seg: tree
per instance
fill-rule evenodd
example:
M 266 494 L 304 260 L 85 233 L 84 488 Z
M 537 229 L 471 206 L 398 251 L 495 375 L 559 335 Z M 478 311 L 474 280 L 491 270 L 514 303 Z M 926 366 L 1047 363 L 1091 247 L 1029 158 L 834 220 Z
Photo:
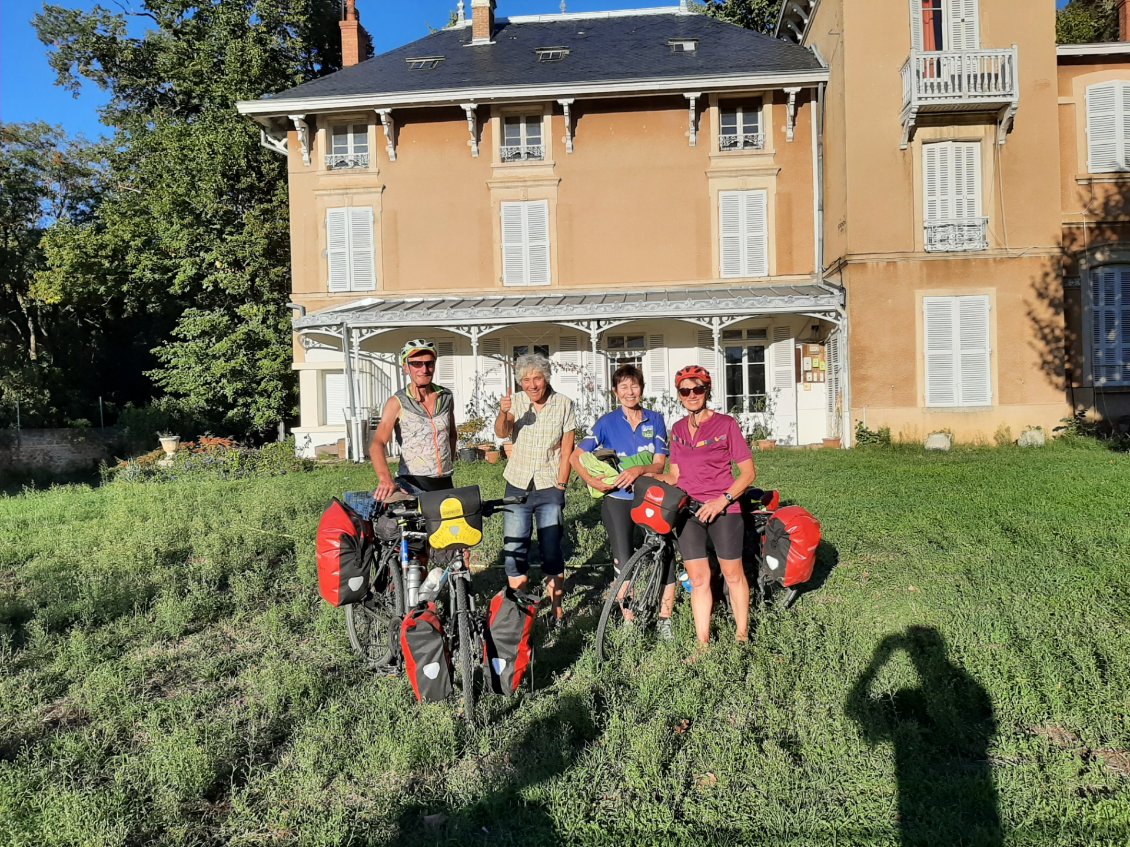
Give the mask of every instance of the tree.
M 149 328 L 161 331 L 148 372 L 154 384 L 198 412 L 205 424 L 242 434 L 268 432 L 294 412 L 297 385 L 290 370 L 289 289 L 289 245 L 285 159 L 261 147 L 257 128 L 236 113 L 234 103 L 288 88 L 341 65 L 336 0 L 144 0 L 138 7 L 116 14 L 97 6 L 88 13 L 49 5 L 34 19 L 39 38 L 51 48 L 50 60 L 61 85 L 77 89 L 80 77 L 94 82 L 112 95 L 101 119 L 117 130 L 102 200 L 92 220 L 53 229 L 43 243 L 48 265 L 37 279 L 36 294 L 46 302 L 74 305 L 113 300 L 129 317 L 147 316 Z M 141 36 L 130 35 L 129 16 L 142 20 L 148 28 Z
M 1119 26 L 1117 6 L 1114 0 L 1072 0 L 1065 7 L 1057 11 L 1056 22 L 1056 39 L 1058 43 L 1066 44 L 1119 41 Z
M 43 264 L 42 239 L 50 225 L 68 225 L 88 218 L 93 206 L 98 175 L 96 148 L 81 139 L 68 140 L 59 128 L 40 123 L 23 124 L 0 124 L 0 418 L 11 420 L 16 402 L 20 404 L 23 420 L 35 424 L 58 423 L 67 410 L 58 408 L 53 401 L 72 395 L 76 331 L 82 319 L 74 313 L 39 302 L 33 294 L 35 276 Z
M 778 20 L 781 4 L 780 0 L 706 0 L 701 5 L 702 12 L 708 16 L 767 34 L 773 34 Z

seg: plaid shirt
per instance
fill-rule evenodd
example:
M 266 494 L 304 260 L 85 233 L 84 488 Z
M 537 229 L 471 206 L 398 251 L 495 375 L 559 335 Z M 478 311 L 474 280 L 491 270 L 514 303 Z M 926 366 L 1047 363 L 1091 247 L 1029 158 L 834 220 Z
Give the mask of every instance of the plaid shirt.
M 518 488 L 527 489 L 532 481 L 535 489 L 553 488 L 559 480 L 562 438 L 565 433 L 574 431 L 576 426 L 572 399 L 552 390 L 540 412 L 535 411 L 527 395 L 523 391 L 513 396 L 511 413 L 515 421 L 512 437 L 514 448 L 504 473 L 505 480 Z

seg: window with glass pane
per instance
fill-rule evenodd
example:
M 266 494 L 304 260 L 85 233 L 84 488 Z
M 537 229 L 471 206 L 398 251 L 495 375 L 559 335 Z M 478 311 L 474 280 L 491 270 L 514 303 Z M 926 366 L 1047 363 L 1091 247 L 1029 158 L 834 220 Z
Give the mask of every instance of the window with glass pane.
M 624 365 L 633 365 L 642 371 L 646 346 L 645 337 L 641 335 L 615 335 L 607 336 L 605 340 L 604 349 L 609 361 L 608 384 L 611 385 L 612 374 L 620 367 Z
M 368 134 L 368 126 L 364 124 L 348 124 L 332 126 L 330 152 L 327 156 L 327 167 L 334 169 L 367 167 L 369 163 Z
M 514 345 L 511 362 L 511 368 L 513 376 L 515 390 L 522 390 L 520 383 L 519 384 L 515 365 L 518 358 L 531 352 L 544 356 L 548 359 L 550 355 L 550 349 L 549 345 L 535 344 L 536 345 L 521 344 L 519 345 Z
M 921 0 L 921 4 L 923 49 L 927 51 L 938 51 L 944 49 L 944 30 L 942 0 Z
M 719 135 L 719 150 L 763 149 L 765 139 L 761 133 L 760 121 L 761 109 L 759 104 L 747 104 L 739 106 L 724 106 L 720 108 Z
M 728 344 L 724 346 L 726 381 L 726 411 L 750 412 L 763 411 L 765 407 L 766 391 L 766 346 L 762 344 L 748 344 L 734 345 Z
M 540 116 L 512 116 L 503 119 L 503 136 L 500 154 L 503 162 L 544 159 L 544 148 L 542 142 L 542 122 Z

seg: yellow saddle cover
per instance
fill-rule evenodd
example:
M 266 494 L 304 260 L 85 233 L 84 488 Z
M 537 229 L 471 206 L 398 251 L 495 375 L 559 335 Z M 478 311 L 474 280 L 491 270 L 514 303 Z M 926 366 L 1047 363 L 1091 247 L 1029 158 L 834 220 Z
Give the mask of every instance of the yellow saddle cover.
M 450 497 L 441 501 L 440 510 L 442 522 L 439 528 L 429 536 L 429 544 L 436 549 L 444 549 L 454 546 L 461 546 L 472 547 L 476 546 L 482 541 L 482 532 L 469 524 L 464 516 L 463 505 L 456 497 Z

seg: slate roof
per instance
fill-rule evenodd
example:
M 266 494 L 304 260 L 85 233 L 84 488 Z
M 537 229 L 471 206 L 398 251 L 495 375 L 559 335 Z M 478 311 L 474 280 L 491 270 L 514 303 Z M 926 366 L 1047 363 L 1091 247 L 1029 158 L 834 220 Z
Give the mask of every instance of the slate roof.
M 660 14 L 622 14 L 604 17 L 569 15 L 527 19 L 497 19 L 493 44 L 470 46 L 471 26 L 443 29 L 416 41 L 343 70 L 264 98 L 261 102 L 368 95 L 384 95 L 513 87 L 729 76 L 783 75 L 824 70 L 811 52 L 801 47 L 698 14 L 679 14 L 674 10 Z M 537 48 L 566 47 L 571 52 L 561 61 L 538 61 Z M 444 61 L 432 70 L 412 70 L 405 59 L 444 56 Z M 675 54 L 668 45 L 670 39 L 697 39 L 696 52 Z

